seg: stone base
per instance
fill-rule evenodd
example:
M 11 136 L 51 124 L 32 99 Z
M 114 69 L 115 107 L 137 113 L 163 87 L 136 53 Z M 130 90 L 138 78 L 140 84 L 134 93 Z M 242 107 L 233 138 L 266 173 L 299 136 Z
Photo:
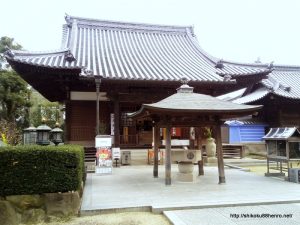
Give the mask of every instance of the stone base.
M 215 157 L 207 157 L 207 163 L 217 163 L 217 158 Z
M 194 182 L 196 178 L 196 175 L 193 173 L 177 173 L 177 180 L 181 182 Z
M 215 157 L 207 157 L 205 165 L 209 166 L 213 166 L 217 165 L 217 158 Z
M 281 173 L 279 172 L 277 173 L 265 173 L 265 176 L 268 177 L 273 177 L 271 176 L 280 177 L 284 177 L 285 175 L 285 173 Z

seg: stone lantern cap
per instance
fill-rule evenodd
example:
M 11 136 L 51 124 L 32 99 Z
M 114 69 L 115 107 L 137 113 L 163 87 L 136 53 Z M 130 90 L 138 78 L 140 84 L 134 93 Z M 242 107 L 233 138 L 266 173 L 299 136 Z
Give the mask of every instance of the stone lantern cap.
M 37 130 L 37 128 L 33 126 L 31 126 L 23 130 L 24 131 L 33 132 Z
M 51 130 L 52 133 L 56 133 L 63 132 L 63 130 L 57 127 Z
M 39 126 L 35 129 L 38 131 L 51 131 L 52 129 L 48 126 L 44 124 Z

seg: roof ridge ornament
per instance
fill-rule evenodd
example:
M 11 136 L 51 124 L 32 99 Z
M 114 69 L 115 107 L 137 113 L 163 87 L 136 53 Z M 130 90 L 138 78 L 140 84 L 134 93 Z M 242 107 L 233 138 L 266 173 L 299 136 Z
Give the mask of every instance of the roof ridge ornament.
M 15 55 L 12 51 L 8 46 L 5 46 L 5 52 L 2 54 L 5 55 L 11 58 L 14 58 Z
M 258 58 L 253 62 L 257 64 L 262 64 L 260 57 L 256 57 Z
M 272 70 L 270 69 L 274 69 L 274 61 L 271 61 L 267 67 L 267 69 Z
M 93 71 L 85 67 L 84 66 L 81 70 L 81 71 L 80 75 L 83 76 L 92 76 L 93 75 Z
M 177 91 L 177 93 L 193 93 L 193 89 L 195 88 L 189 86 L 188 84 L 189 80 L 185 77 L 182 77 L 180 81 L 182 85 L 180 87 L 176 89 Z
M 71 16 L 66 13 L 65 14 L 65 20 L 67 24 L 67 25 L 69 28 L 73 26 L 72 25 Z
M 76 59 L 73 54 L 72 54 L 70 50 L 68 50 L 66 51 L 64 56 L 65 60 L 69 62 L 76 61 Z
M 224 67 L 223 59 L 219 59 L 221 60 L 217 61 L 216 65 L 214 66 L 219 69 L 223 69 Z
M 230 74 L 225 74 L 223 78 L 223 81 L 227 82 L 225 81 L 231 81 L 232 77 Z
M 15 56 L 15 55 L 11 49 L 6 45 L 5 48 L 5 52 L 2 54 L 7 56 L 9 57 L 12 58 L 16 57 Z
M 271 76 L 269 76 L 268 79 L 270 82 L 272 86 L 271 86 L 268 88 L 272 91 L 276 91 L 280 86 L 280 82 L 275 78 Z

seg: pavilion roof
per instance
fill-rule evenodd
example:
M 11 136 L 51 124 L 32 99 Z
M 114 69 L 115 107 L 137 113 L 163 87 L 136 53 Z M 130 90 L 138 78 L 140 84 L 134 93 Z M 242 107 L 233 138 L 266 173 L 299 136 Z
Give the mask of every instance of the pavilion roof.
M 9 62 L 40 67 L 45 67 L 63 69 L 82 69 L 81 75 L 86 76 L 100 75 L 104 78 L 111 79 L 144 80 L 152 80 L 179 81 L 182 77 L 186 77 L 189 81 L 210 82 L 230 82 L 236 76 L 254 76 L 257 74 L 267 74 L 272 71 L 267 66 L 257 67 L 251 65 L 230 63 L 211 56 L 201 49 L 195 36 L 191 26 L 174 26 L 108 21 L 66 16 L 66 23 L 63 27 L 63 35 L 61 48 L 55 51 L 41 52 L 17 51 L 10 50 L 6 55 Z
M 256 106 L 252 105 L 246 105 L 234 103 L 227 101 L 218 99 L 214 97 L 207 95 L 195 93 L 193 92 L 193 88 L 185 84 L 178 88 L 176 93 L 158 102 L 151 104 L 143 104 L 140 110 L 130 115 L 132 117 L 138 117 L 143 114 L 147 114 L 147 111 L 153 112 L 176 113 L 182 113 L 186 114 L 191 113 L 202 114 L 219 115 L 220 117 L 229 118 L 231 114 L 232 116 L 240 115 L 247 115 L 252 114 L 263 107 L 259 105 Z

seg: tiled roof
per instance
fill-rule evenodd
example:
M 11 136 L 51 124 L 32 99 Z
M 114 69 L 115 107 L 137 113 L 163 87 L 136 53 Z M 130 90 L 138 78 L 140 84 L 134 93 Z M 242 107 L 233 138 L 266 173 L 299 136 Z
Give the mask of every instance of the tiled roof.
M 20 51 L 21 50 L 16 51 L 16 50 L 12 51 L 13 57 L 9 57 L 9 61 L 11 60 L 23 63 L 32 65 L 36 65 L 44 67 L 55 68 L 82 68 L 80 67 L 75 65 L 71 62 L 66 60 L 66 54 L 70 51 L 66 48 L 64 49 L 49 51 L 38 52 Z
M 220 60 L 209 55 L 199 47 L 196 37 L 194 36 L 192 27 L 156 25 L 96 20 L 83 18 L 66 16 L 66 23 L 63 27 L 63 34 L 61 50 L 57 51 L 41 53 L 13 51 L 8 55 L 9 61 L 15 61 L 20 63 L 53 68 L 82 68 L 82 75 L 99 75 L 105 78 L 112 79 L 151 80 L 156 80 L 177 81 L 184 77 L 191 81 L 210 82 L 215 82 L 232 81 L 231 77 L 223 78 L 227 73 L 231 76 L 252 75 L 271 72 L 268 69 L 241 65 L 236 65 L 228 63 L 220 64 Z
M 251 93 L 240 98 L 236 99 L 231 102 L 241 104 L 251 103 L 263 98 L 267 95 L 269 94 L 269 90 L 267 88 L 263 87 L 261 88 L 260 88 Z
M 246 90 L 246 88 L 241 88 L 243 89 L 239 89 L 239 90 L 228 93 L 218 96 L 216 97 L 219 99 L 228 101 L 232 101 L 238 98 L 242 97 Z
M 269 89 L 270 91 L 276 95 L 281 96 L 287 98 L 296 99 L 300 99 L 300 66 L 298 71 L 294 70 L 293 71 L 285 70 L 287 71 L 281 70 L 275 70 L 270 74 L 268 79 L 264 80 L 262 80 L 263 85 Z
M 300 67 L 292 66 L 288 66 L 278 65 L 280 66 L 275 66 L 273 71 L 268 75 L 266 79 L 261 80 L 260 85 L 248 94 L 244 95 L 245 89 L 243 89 L 222 95 L 217 98 L 230 101 L 237 103 L 249 103 L 254 102 L 261 99 L 270 94 L 271 94 L 286 98 L 300 100 Z
M 232 64 L 227 62 L 223 62 L 223 68 L 221 69 L 217 69 L 217 71 L 216 73 L 222 76 L 229 75 L 233 77 L 244 76 L 254 75 L 260 73 L 267 74 L 271 72 L 271 69 L 270 69 L 266 67 L 260 67 L 250 66 L 246 64 L 242 64 L 242 63 L 238 65 Z

